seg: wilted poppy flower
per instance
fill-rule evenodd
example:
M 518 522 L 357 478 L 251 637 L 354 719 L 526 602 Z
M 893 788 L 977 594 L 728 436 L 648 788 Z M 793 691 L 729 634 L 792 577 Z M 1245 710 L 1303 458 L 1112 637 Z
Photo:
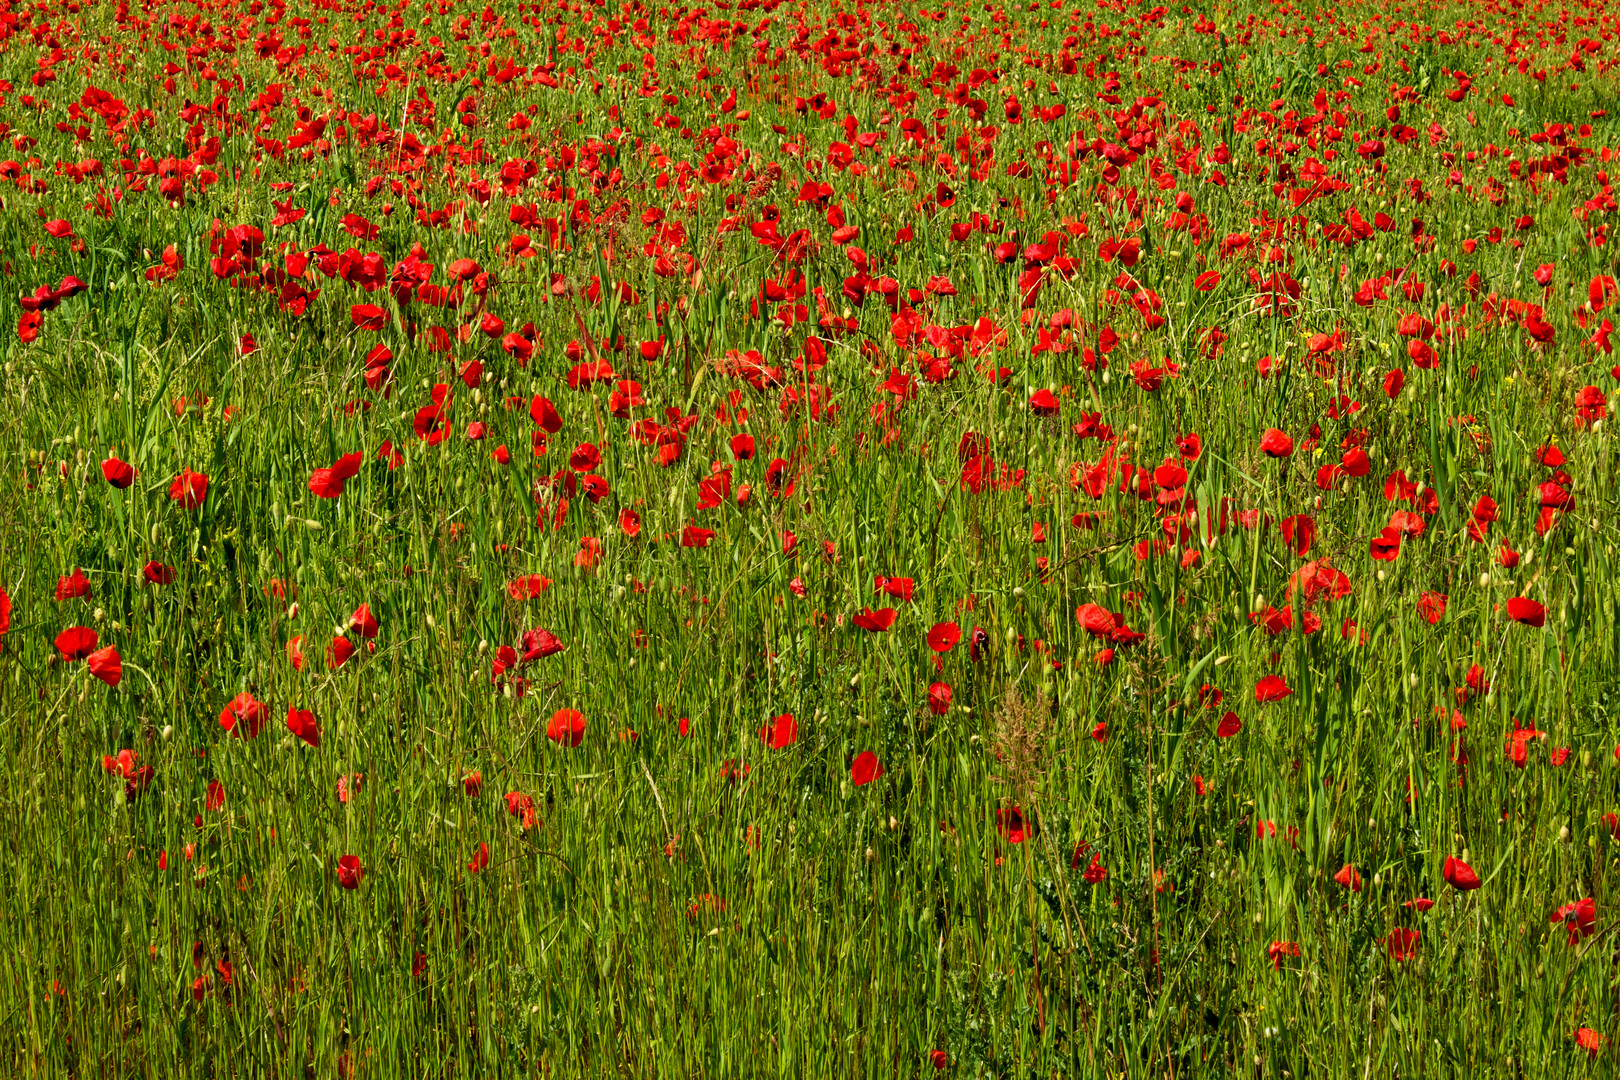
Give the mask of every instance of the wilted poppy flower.
M 108 645 L 89 654 L 86 658 L 88 669 L 92 675 L 110 687 L 116 687 L 121 680 L 123 672 L 121 657 L 115 646 Z
M 101 469 L 105 480 L 114 488 L 123 489 L 129 488 L 138 474 L 133 466 L 114 457 L 109 457 L 102 462 Z
M 220 726 L 235 738 L 254 738 L 259 734 L 268 717 L 268 706 L 256 700 L 250 692 L 242 692 L 226 704 L 219 717 Z
M 941 622 L 931 628 L 927 636 L 927 642 L 929 649 L 937 653 L 946 653 L 961 640 L 962 634 L 960 627 L 955 622 Z
M 1287 434 L 1276 428 L 1267 428 L 1260 440 L 1260 449 L 1268 456 L 1274 458 L 1284 458 L 1290 456 L 1294 449 L 1292 440 Z
M 1568 944 L 1573 947 L 1583 938 L 1591 935 L 1596 930 L 1596 914 L 1594 898 L 1588 898 L 1567 904 L 1550 915 L 1549 921 L 1553 923 L 1565 923 L 1568 933 Z
M 884 769 L 874 752 L 865 751 L 856 756 L 851 767 L 851 780 L 854 785 L 861 786 L 868 784 L 884 775 Z
M 1452 887 L 1460 891 L 1470 891 L 1479 888 L 1482 883 L 1476 872 L 1465 862 L 1454 857 L 1448 857 L 1443 864 L 1442 877 Z
M 286 722 L 289 732 L 314 749 L 320 746 L 320 729 L 313 712 L 308 710 L 301 710 L 289 705 Z
M 547 726 L 547 736 L 551 741 L 567 747 L 577 747 L 582 741 L 587 725 L 586 717 L 578 711 L 570 708 L 561 708 L 554 713 Z
M 1514 597 L 1507 601 L 1506 608 L 1509 618 L 1518 623 L 1537 628 L 1544 627 L 1546 619 L 1546 609 L 1541 603 L 1522 597 Z
M 886 631 L 892 627 L 897 617 L 897 611 L 892 608 L 883 608 L 875 611 L 867 608 L 851 617 L 852 623 L 859 628 L 872 632 L 881 632 Z
M 195 509 L 201 506 L 207 496 L 208 476 L 187 469 L 182 471 L 170 485 L 168 493 L 171 500 L 180 503 L 184 509 Z
M 77 626 L 66 629 L 56 636 L 54 643 L 64 662 L 72 662 L 85 659 L 97 649 L 98 637 L 95 630 L 85 627 Z
M 1257 703 L 1264 703 L 1280 701 L 1293 694 L 1293 689 L 1288 686 L 1282 677 L 1275 675 L 1269 675 L 1260 679 L 1255 686 L 1255 699 Z
M 760 731 L 761 740 L 772 750 L 781 749 L 796 743 L 798 734 L 796 721 L 790 712 L 776 717 Z
M 1333 876 L 1335 881 L 1352 892 L 1359 892 L 1362 888 L 1362 880 L 1358 870 L 1353 864 L 1347 864 Z
M 337 861 L 336 872 L 339 883 L 342 888 L 350 890 L 356 889 L 360 884 L 363 874 L 363 869 L 357 856 L 351 855 L 344 855 Z

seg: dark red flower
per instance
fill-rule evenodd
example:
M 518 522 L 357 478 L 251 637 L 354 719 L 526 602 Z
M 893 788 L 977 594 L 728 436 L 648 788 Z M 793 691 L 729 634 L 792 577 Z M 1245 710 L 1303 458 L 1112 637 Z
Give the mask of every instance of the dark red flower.
M 768 748 L 774 750 L 781 749 L 796 743 L 798 736 L 796 721 L 790 712 L 776 717 L 761 729 L 760 736 Z

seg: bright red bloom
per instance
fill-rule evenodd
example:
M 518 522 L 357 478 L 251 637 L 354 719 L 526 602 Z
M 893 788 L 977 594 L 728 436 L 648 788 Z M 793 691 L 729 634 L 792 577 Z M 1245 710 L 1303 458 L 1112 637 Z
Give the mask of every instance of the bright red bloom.
M 874 610 L 867 608 L 851 617 L 852 623 L 859 628 L 872 632 L 881 632 L 886 631 L 892 627 L 897 617 L 897 611 L 892 608 L 885 608 Z
M 856 786 L 863 786 L 870 783 L 884 775 L 885 771 L 874 752 L 864 751 L 855 758 L 851 768 L 851 781 Z
M 586 717 L 578 711 L 570 708 L 561 708 L 554 713 L 548 724 L 546 733 L 548 739 L 563 746 L 576 747 L 581 744 L 587 725 Z
M 1255 699 L 1257 703 L 1264 703 L 1280 701 L 1295 693 L 1280 676 L 1268 675 L 1258 681 L 1255 688 Z
M 250 692 L 242 692 L 226 704 L 219 717 L 220 726 L 234 738 L 256 738 L 268 718 L 268 706 L 254 698 Z
M 205 475 L 188 469 L 182 471 L 171 484 L 168 493 L 170 500 L 181 504 L 184 509 L 196 509 L 202 505 L 206 497 L 209 478 Z
M 514 579 L 508 583 L 507 588 L 509 594 L 513 599 L 522 600 L 528 600 L 540 596 L 551 584 L 550 580 L 538 574 L 531 574 Z
M 96 631 L 86 627 L 70 627 L 57 635 L 54 643 L 64 662 L 73 662 L 85 659 L 96 650 L 98 639 Z
M 941 682 L 936 682 L 930 685 L 928 693 L 928 701 L 930 712 L 934 715 L 943 715 L 949 710 L 953 697 L 953 690 L 948 684 Z
M 781 749 L 796 743 L 798 736 L 797 724 L 791 713 L 786 713 L 776 717 L 760 731 L 761 740 L 772 750 Z
M 1553 923 L 1565 923 L 1568 933 L 1568 944 L 1573 947 L 1582 939 L 1594 933 L 1596 929 L 1596 912 L 1594 899 L 1589 897 L 1563 906 L 1549 916 L 1549 921 Z
M 1465 862 L 1454 857 L 1448 857 L 1443 864 L 1442 877 L 1447 883 L 1459 891 L 1471 891 L 1479 888 L 1482 883 L 1476 872 Z
M 1268 428 L 1262 435 L 1259 446 L 1266 455 L 1273 458 L 1285 458 L 1290 456 L 1293 452 L 1294 447 L 1292 439 L 1285 433 L 1275 428 Z
M 351 855 L 345 855 L 339 858 L 336 867 L 336 873 L 340 886 L 348 891 L 358 888 L 363 875 L 363 869 L 357 856 Z
M 95 677 L 110 687 L 116 687 L 122 679 L 123 667 L 120 655 L 115 646 L 109 645 L 89 654 L 86 658 L 89 671 Z
M 954 622 L 941 622 L 931 628 L 927 636 L 928 648 L 937 653 L 944 653 L 949 651 L 961 640 L 962 632 L 959 626 Z
M 1506 606 L 1507 613 L 1510 619 L 1521 624 L 1537 628 L 1544 627 L 1546 619 L 1546 609 L 1541 603 L 1522 597 L 1515 597 L 1508 600 Z
M 320 744 L 320 731 L 318 723 L 312 711 L 298 709 L 289 705 L 286 721 L 287 727 L 290 733 L 313 748 L 318 748 Z
M 105 480 L 114 488 L 123 489 L 130 487 L 138 474 L 133 466 L 114 457 L 109 457 L 102 462 L 101 469 Z
M 1362 880 L 1358 870 L 1353 864 L 1347 864 L 1333 876 L 1335 881 L 1352 892 L 1358 892 L 1362 890 Z
M 1229 738 L 1237 735 L 1242 731 L 1243 725 L 1240 719 L 1235 712 L 1227 711 L 1221 718 L 1216 731 L 1216 736 L 1220 738 Z

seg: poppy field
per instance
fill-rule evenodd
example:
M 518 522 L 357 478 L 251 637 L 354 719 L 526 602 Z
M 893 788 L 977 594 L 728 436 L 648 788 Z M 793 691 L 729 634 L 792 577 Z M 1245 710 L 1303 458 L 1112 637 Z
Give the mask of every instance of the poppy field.
M 1617 19 L 1602 3 L 1219 4 L 802 0 L 460 2 L 456 0 L 41 0 L 0 10 L 0 472 L 0 845 L 0 1070 L 15 1076 L 949 1076 L 1558 1077 L 1608 1074 L 1620 1035 L 1620 942 L 1609 883 L 1620 870 L 1620 637 L 1613 354 Z

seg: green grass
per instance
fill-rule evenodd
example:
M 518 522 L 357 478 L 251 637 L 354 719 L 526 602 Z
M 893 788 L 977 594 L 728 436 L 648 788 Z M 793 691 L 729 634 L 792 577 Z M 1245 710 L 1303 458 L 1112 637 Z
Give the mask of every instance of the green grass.
M 44 313 L 37 341 L 7 332 L 0 395 L 0 585 L 13 604 L 0 644 L 0 833 L 10 874 L 0 900 L 0 1061 L 17 1076 L 926 1076 L 1042 1076 L 1606 1076 L 1614 1047 L 1588 1055 L 1575 1031 L 1620 1036 L 1610 880 L 1617 858 L 1620 632 L 1610 421 L 1579 417 L 1581 388 L 1612 386 L 1588 281 L 1617 271 L 1607 242 L 1615 20 L 1601 9 L 997 7 L 766 4 L 708 10 L 736 31 L 729 48 L 692 12 L 648 7 L 462 6 L 256 5 L 47 5 L 0 45 L 0 116 L 17 154 L 0 218 L 1 322 L 16 325 L 24 298 L 73 274 L 87 287 Z M 374 292 L 307 265 L 302 315 L 252 274 L 321 245 L 382 255 Z M 1198 515 L 1176 539 L 1176 499 L 1120 493 L 1117 461 L 1153 472 L 1190 432 L 1203 440 L 1184 485 Z M 447 289 L 455 259 L 476 261 L 458 311 L 387 287 L 414 244 Z M 826 182 L 871 264 L 859 306 L 826 207 L 797 199 L 806 179 Z M 1076 608 L 1096 603 L 1144 637 L 1103 664 Z M 52 643 L 77 625 L 122 656 L 113 688 Z M 1573 505 L 1538 532 L 1544 445 L 1561 447 Z M 1066 254 L 1026 310 L 1025 250 L 1052 231 Z M 1115 177 L 1100 146 L 1053 185 L 1044 156 L 1147 137 Z M 566 648 L 492 677 L 499 650 L 541 627 Z M 781 238 L 809 230 L 796 297 L 790 259 L 750 233 L 774 204 Z M 262 229 L 250 269 L 211 270 L 226 228 Z M 268 707 L 257 738 L 230 738 L 220 712 L 243 692 Z M 1405 312 L 1439 323 L 1432 370 L 1408 360 Z M 193 156 L 177 205 L 136 161 Z M 1397 509 L 1424 526 L 1387 562 L 1369 552 Z M 337 498 L 316 497 L 310 475 L 355 452 L 362 461 Z M 1297 575 L 1307 563 L 1343 571 L 1344 596 L 1308 599 Z M 485 311 L 536 339 L 525 363 L 479 326 Z M 1596 929 L 1572 945 L 1553 912 L 1590 896 Z M 437 445 L 413 428 L 438 383 L 450 390 Z M 607 495 L 593 502 L 569 455 L 592 443 Z M 1316 481 L 1356 441 L 1370 456 L 1366 476 Z M 1255 303 L 1273 271 L 1298 285 L 1286 312 Z M 552 401 L 562 424 L 534 453 L 533 397 Z M 1308 555 L 1291 550 L 1278 525 L 1306 513 L 1316 528 Z M 1392 219 L 1349 244 L 1335 235 L 1350 210 Z M 546 737 L 558 709 L 586 717 L 577 747 Z M 132 786 L 101 763 L 126 748 L 152 774 Z M 184 469 L 209 477 L 199 508 L 169 497 Z M 1078 482 L 1107 449 L 1116 466 L 1098 500 Z M 1466 860 L 1483 884 L 1461 892 L 1442 880 L 1447 857 Z M 616 379 L 571 390 L 568 371 L 601 359 Z M 1555 337 L 1537 344 L 1512 300 L 1537 305 Z M 1483 495 L 1500 505 L 1486 543 L 1467 535 Z M 972 432 L 989 448 L 985 484 L 966 483 Z M 1541 629 L 1505 615 L 1512 597 L 1546 605 Z M 314 713 L 318 748 L 288 731 L 289 707 Z M 1103 242 L 1136 238 L 1141 262 L 1103 261 Z M 1103 368 L 1084 359 L 1105 325 L 1120 338 Z M 760 732 L 788 713 L 797 739 L 773 750 Z M 139 470 L 123 490 L 101 477 L 110 456 Z M 873 591 L 878 575 L 913 579 L 909 600 Z M 503 193 L 501 166 L 519 158 L 538 170 Z M 377 344 L 392 350 L 389 380 L 364 379 Z M 1360 285 L 1400 267 L 1379 301 L 1357 302 Z M 614 414 L 618 378 L 638 380 L 642 400 Z M 948 621 L 963 639 L 937 656 L 926 635 Z M 852 622 L 866 608 L 898 611 L 886 632 Z M 1260 705 L 1255 685 L 1274 674 L 1293 694 Z M 315 143 L 291 146 L 304 123 L 335 108 Z M 349 307 L 377 304 L 385 329 L 359 329 Z M 1148 392 L 1130 365 L 1180 368 Z M 1385 500 L 1395 470 L 1417 485 L 1411 502 Z M 850 765 L 866 751 L 884 772 L 856 786 Z M 1291 457 L 1261 453 L 1271 427 L 1292 437 Z M 508 59 L 560 84 L 496 77 Z M 529 574 L 551 583 L 528 600 L 508 585 Z M 1268 635 L 1264 613 L 1288 605 L 1295 622 Z M 1197 227 L 1167 228 L 1184 191 Z M 1448 597 L 1436 623 L 1419 614 L 1425 592 Z M 373 240 L 343 230 L 348 213 L 377 224 Z M 52 599 L 76 568 L 89 595 Z M 1075 429 L 1096 411 L 1112 445 Z M 1323 171 L 1342 182 L 1296 205 Z M 92 85 L 127 103 L 98 115 Z M 173 244 L 179 274 L 149 280 Z M 356 650 L 331 669 L 334 635 Z

